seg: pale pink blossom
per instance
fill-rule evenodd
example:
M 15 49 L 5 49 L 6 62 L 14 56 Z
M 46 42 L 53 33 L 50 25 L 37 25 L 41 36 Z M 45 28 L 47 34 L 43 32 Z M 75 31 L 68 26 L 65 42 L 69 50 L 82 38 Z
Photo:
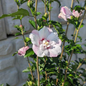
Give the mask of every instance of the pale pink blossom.
M 69 19 L 70 19 L 72 14 L 69 8 L 65 6 L 63 7 L 61 7 L 60 14 L 59 13 L 58 17 L 64 19 L 66 22 L 68 18 Z
M 37 56 L 42 57 L 46 56 L 49 57 L 57 57 L 61 52 L 61 46 L 60 48 L 61 44 L 61 41 L 58 37 L 57 33 L 52 31 L 53 30 L 49 28 L 44 26 L 41 30 L 37 31 L 39 30 L 33 30 L 29 37 L 30 37 L 32 42 L 33 46 L 32 45 L 33 50 Z
M 77 11 L 73 10 L 72 15 L 73 13 L 73 16 L 78 18 L 79 16 L 80 18 L 81 12 L 80 13 Z
M 23 56 L 27 53 L 25 52 L 30 48 L 27 46 L 25 47 L 23 47 L 18 50 L 18 55 Z

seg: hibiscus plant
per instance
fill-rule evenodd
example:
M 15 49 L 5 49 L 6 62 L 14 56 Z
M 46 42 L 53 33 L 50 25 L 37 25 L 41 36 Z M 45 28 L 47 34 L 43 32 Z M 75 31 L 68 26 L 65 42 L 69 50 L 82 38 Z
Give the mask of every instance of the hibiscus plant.
M 19 19 L 21 24 L 19 25 L 15 25 L 15 27 L 19 32 L 15 34 L 16 36 L 21 35 L 22 35 L 24 42 L 25 46 L 23 47 L 13 54 L 13 55 L 17 54 L 21 56 L 25 56 L 23 57 L 26 58 L 28 62 L 28 68 L 22 71 L 25 72 L 29 72 L 27 81 L 26 82 L 23 86 L 85 86 L 86 76 L 86 69 L 82 68 L 81 66 L 85 64 L 86 64 L 86 57 L 84 58 L 78 58 L 75 60 L 71 60 L 73 57 L 74 59 L 73 54 L 86 54 L 86 50 L 83 49 L 83 46 L 85 47 L 86 45 L 81 45 L 80 46 L 80 42 L 82 42 L 82 40 L 81 36 L 78 35 L 79 31 L 83 26 L 84 25 L 83 22 L 85 16 L 86 10 L 86 0 L 84 2 L 83 8 L 82 6 L 77 5 L 73 7 L 74 0 L 72 0 L 71 7 L 69 8 L 66 6 L 61 7 L 60 13 L 59 13 L 58 17 L 64 20 L 67 25 L 67 26 L 66 30 L 64 30 L 62 25 L 60 22 L 51 20 L 51 5 L 54 1 L 57 3 L 59 3 L 59 8 L 61 5 L 60 0 L 42 0 L 42 1 L 44 4 L 44 13 L 41 18 L 36 18 L 42 13 L 38 12 L 37 13 L 37 8 L 38 0 L 15 0 L 15 1 L 17 5 L 18 11 L 14 13 L 10 14 L 5 14 L 0 17 L 0 19 L 2 18 L 11 16 L 15 21 L 15 19 Z M 33 26 L 34 30 L 28 35 L 28 37 L 25 36 L 26 31 L 22 23 L 22 19 L 26 16 L 32 17 L 34 18 L 34 22 L 33 20 L 29 20 L 29 23 Z M 70 34 L 72 39 L 70 39 L 67 37 L 68 29 L 72 29 L 68 27 L 70 24 L 74 25 L 75 28 L 74 33 Z M 27 1 L 27 6 L 28 6 L 31 12 L 31 16 L 27 9 L 20 8 L 20 6 Z M 32 58 L 33 60 L 34 61 L 30 61 L 29 58 Z M 37 72 L 37 77 L 33 74 Z M 52 28 L 56 29 L 53 32 Z M 30 49 L 29 45 L 33 46 Z M 77 0 L 76 0 L 78 4 L 80 2 Z M 78 42 L 77 40 L 78 37 Z M 23 62 L 22 64 L 24 64 Z M 7 86 L 9 86 L 8 84 Z M 57 9 L 58 11 L 58 8 Z

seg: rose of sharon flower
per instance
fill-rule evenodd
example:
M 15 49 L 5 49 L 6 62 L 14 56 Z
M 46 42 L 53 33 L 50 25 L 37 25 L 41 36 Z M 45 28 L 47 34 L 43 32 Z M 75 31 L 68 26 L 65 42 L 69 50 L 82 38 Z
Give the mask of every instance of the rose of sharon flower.
M 37 56 L 42 57 L 46 56 L 49 57 L 56 57 L 61 53 L 61 49 L 60 44 L 61 46 L 61 41 L 58 37 L 57 33 L 52 31 L 50 28 L 44 26 L 41 30 L 37 31 L 38 30 L 33 30 L 29 37 L 30 37 L 32 42 L 33 46 L 32 45 L 33 50 Z
M 77 11 L 73 10 L 72 15 L 73 13 L 73 16 L 78 18 L 79 16 L 80 18 L 81 12 L 80 13 Z
M 69 8 L 65 6 L 63 7 L 61 7 L 60 14 L 59 13 L 58 17 L 64 19 L 66 22 L 68 18 L 69 19 L 70 19 L 72 14 Z
M 23 56 L 24 56 L 26 52 L 29 48 L 28 46 L 24 47 L 23 47 L 18 50 L 18 55 Z

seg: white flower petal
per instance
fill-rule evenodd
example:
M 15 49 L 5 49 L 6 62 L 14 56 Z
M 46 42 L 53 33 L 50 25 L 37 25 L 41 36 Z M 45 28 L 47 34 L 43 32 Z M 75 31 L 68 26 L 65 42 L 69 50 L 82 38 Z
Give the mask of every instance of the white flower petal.
M 31 33 L 29 36 L 31 40 L 31 41 L 33 44 L 38 46 L 39 45 L 39 41 L 40 39 L 38 35 Z
M 50 57 L 57 57 L 61 52 L 61 47 L 57 45 L 56 46 L 55 44 L 53 49 L 49 49 Z
M 49 58 L 49 51 L 47 49 L 43 52 L 44 56 L 48 56 Z
M 50 33 L 50 32 L 47 27 L 44 26 L 39 32 L 40 39 L 47 38 Z
M 51 33 L 47 38 L 47 40 L 52 41 L 58 42 L 58 37 L 57 33 L 53 32 L 55 33 Z

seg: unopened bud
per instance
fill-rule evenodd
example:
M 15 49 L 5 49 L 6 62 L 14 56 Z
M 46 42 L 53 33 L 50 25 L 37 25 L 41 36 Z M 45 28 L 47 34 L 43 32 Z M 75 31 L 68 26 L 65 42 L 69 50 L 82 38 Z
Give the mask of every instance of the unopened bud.
M 71 16 L 71 19 L 73 19 L 73 16 Z
M 43 15 L 46 17 L 48 16 L 47 12 Z
M 40 28 L 38 25 L 37 29 L 39 30 Z
M 21 28 L 24 26 L 20 25 L 20 29 Z
M 32 1 L 30 0 L 28 0 L 27 5 L 29 7 L 31 7 L 32 3 Z
M 28 86 L 32 86 L 32 81 L 27 82 L 28 84 Z

